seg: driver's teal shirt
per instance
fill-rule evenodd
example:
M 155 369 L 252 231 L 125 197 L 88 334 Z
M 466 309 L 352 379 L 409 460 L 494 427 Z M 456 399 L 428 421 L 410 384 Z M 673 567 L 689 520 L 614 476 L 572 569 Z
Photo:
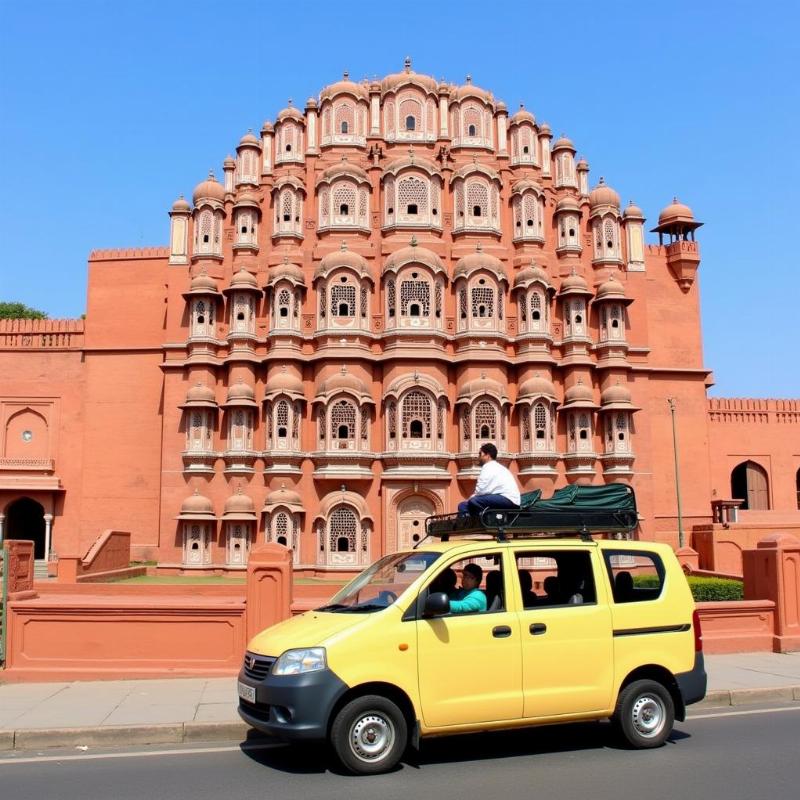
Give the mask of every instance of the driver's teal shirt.
M 487 602 L 485 593 L 481 590 L 476 588 L 468 591 L 463 589 L 458 590 L 453 598 L 450 602 L 450 611 L 455 614 L 466 613 L 485 612 L 487 609 Z

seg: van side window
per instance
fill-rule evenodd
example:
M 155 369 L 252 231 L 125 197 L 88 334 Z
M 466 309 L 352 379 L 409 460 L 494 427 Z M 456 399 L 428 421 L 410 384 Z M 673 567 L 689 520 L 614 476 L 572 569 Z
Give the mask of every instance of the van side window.
M 498 553 L 478 557 L 465 558 L 451 564 L 440 572 L 433 580 L 428 588 L 428 592 L 445 592 L 452 602 L 462 600 L 466 597 L 467 593 L 464 589 L 464 578 L 465 568 L 469 565 L 474 565 L 480 568 L 481 580 L 476 588 L 485 597 L 485 611 L 460 613 L 485 613 L 505 611 L 506 605 L 502 564 L 502 555 Z
M 615 604 L 655 600 L 661 595 L 664 583 L 665 571 L 661 558 L 656 554 L 630 550 L 604 550 L 604 557 Z
M 518 577 L 524 609 L 543 607 L 596 604 L 596 591 L 590 552 L 572 549 L 561 551 L 547 551 L 521 552 L 516 555 Z

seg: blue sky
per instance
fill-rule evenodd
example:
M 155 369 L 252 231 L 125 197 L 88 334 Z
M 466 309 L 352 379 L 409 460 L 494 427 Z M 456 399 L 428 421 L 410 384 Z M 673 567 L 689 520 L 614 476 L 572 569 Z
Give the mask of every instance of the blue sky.
M 567 133 L 592 165 L 592 184 L 603 174 L 626 202 L 634 198 L 654 225 L 660 209 L 676 194 L 707 224 L 698 232 L 702 248 L 701 282 L 706 362 L 718 380 L 712 394 L 800 397 L 796 192 L 800 183 L 797 128 L 800 117 L 800 61 L 795 36 L 800 18 L 797 2 L 629 2 L 383 3 L 221 2 L 42 0 L 36 3 L 4 0 L 0 8 L 0 154 L 5 187 L 0 196 L 0 299 L 18 300 L 46 310 L 52 317 L 80 315 L 85 309 L 86 258 L 91 248 L 159 245 L 168 242 L 168 208 L 179 193 L 189 194 L 212 166 L 221 175 L 221 161 L 248 128 L 257 129 L 292 97 L 298 105 L 347 69 L 354 79 L 398 71 L 409 54 L 416 70 L 459 82 L 470 72 L 475 83 L 491 90 L 514 110 L 520 100 L 556 133 Z

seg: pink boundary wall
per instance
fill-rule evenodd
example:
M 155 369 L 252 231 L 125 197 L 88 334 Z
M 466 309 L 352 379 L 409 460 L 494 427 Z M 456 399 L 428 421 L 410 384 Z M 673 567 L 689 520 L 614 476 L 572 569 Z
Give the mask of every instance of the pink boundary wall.
M 299 598 L 294 603 L 290 552 L 279 545 L 265 544 L 252 548 L 245 586 L 105 585 L 42 585 L 38 597 L 22 591 L 10 604 L 7 667 L 3 675 L 4 680 L 58 680 L 230 675 L 237 673 L 248 639 L 259 630 L 322 603 L 337 587 L 297 586 Z M 800 540 L 785 534 L 774 534 L 744 553 L 746 601 L 698 604 L 706 654 L 763 650 L 780 652 L 800 648 Z M 31 575 L 16 575 L 22 586 L 32 577 L 32 559 L 16 561 L 17 565 L 28 564 Z

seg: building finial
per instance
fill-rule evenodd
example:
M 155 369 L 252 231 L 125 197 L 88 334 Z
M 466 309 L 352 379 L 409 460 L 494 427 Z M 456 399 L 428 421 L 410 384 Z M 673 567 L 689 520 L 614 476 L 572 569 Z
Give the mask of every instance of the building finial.
M 673 204 L 677 204 L 679 202 L 677 196 L 673 196 Z
M 349 73 L 346 69 L 343 73 L 343 80 L 345 81 L 349 81 Z
M 471 74 L 467 74 L 466 77 L 466 83 L 469 85 L 473 84 L 472 83 L 472 78 Z
M 598 185 L 605 185 L 605 181 L 603 176 L 600 176 Z
M 412 64 L 412 60 L 410 56 L 406 56 L 404 60 L 404 70 L 406 73 L 410 73 L 411 71 Z
M 290 109 L 293 105 L 293 100 L 291 97 L 287 99 L 287 107 L 290 107 Z
M 213 169 L 210 169 L 208 175 L 208 180 L 216 181 L 215 175 Z

